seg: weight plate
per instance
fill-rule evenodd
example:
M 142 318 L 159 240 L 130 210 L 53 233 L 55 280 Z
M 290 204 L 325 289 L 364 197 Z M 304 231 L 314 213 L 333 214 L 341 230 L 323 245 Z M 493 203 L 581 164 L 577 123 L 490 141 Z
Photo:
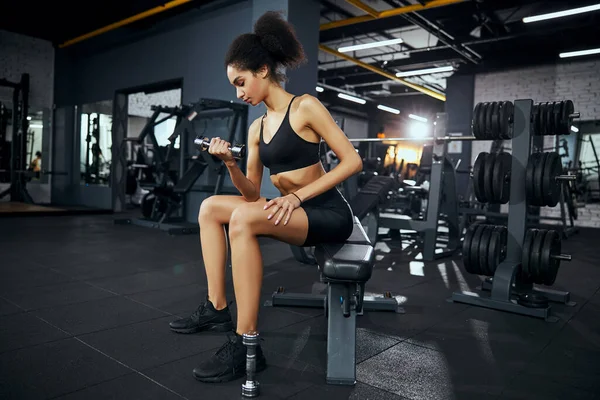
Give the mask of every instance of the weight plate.
M 564 103 L 565 102 L 559 101 L 561 102 L 556 102 L 554 103 L 553 114 L 553 120 L 554 134 L 556 135 L 560 135 L 561 133 L 560 124 L 562 113 L 562 107 Z
M 481 240 L 482 235 L 484 231 L 487 226 L 486 224 L 478 224 L 477 226 L 471 242 L 470 253 L 470 261 L 471 267 L 475 274 L 479 275 L 483 275 L 483 272 L 479 263 L 479 247 Z
M 507 102 L 499 102 L 497 113 L 497 122 L 496 135 L 498 139 L 506 139 L 506 137 L 505 126 L 503 122 L 505 117 L 504 118 L 506 111 L 505 103 Z
M 506 253 L 506 235 L 507 231 L 505 226 L 495 226 L 491 236 L 489 249 L 488 254 L 488 276 L 494 276 L 497 268 L 500 264 L 505 259 Z
M 463 240 L 462 253 L 462 258 L 464 267 L 467 272 L 472 274 L 476 274 L 475 270 L 472 267 L 470 260 L 470 250 L 473 236 L 479 224 L 474 224 L 467 228 L 465 236 Z
M 555 230 L 549 230 L 546 234 L 543 244 L 541 261 L 544 271 L 544 280 L 543 284 L 550 286 L 553 285 L 556 279 L 560 264 L 560 260 L 552 257 L 561 254 L 561 237 Z
M 540 121 L 540 135 L 544 136 L 548 134 L 547 132 L 548 128 L 546 120 L 547 110 L 547 103 L 543 102 L 545 103 L 541 103 L 539 119 Z
M 548 127 L 548 135 L 553 135 L 555 134 L 554 121 L 554 111 L 555 103 L 557 102 L 549 102 L 548 105 L 547 119 Z
M 562 135 L 570 135 L 571 131 L 572 119 L 568 116 L 574 113 L 574 106 L 572 100 L 565 100 L 561 112 L 561 125 L 560 129 Z
M 539 104 L 534 104 L 532 108 L 531 123 L 531 128 L 533 131 L 533 135 L 539 135 L 539 125 L 538 121 L 539 109 Z
M 538 162 L 535 167 L 534 176 L 534 196 L 536 200 L 536 205 L 541 206 L 545 206 L 544 201 L 543 190 L 542 186 L 543 180 L 543 175 L 544 169 L 547 153 L 541 153 L 539 159 L 538 157 Z
M 503 119 L 501 123 L 503 135 L 503 138 L 509 140 L 513 138 L 514 128 L 514 106 L 512 102 L 507 101 L 503 103 Z
M 496 154 L 489 154 L 486 158 L 484 165 L 484 185 L 483 185 L 485 197 L 488 203 L 492 203 L 493 204 L 497 202 L 494 196 L 493 189 L 494 182 L 493 181 L 493 173 L 494 165 L 496 158 Z
M 526 169 L 526 196 L 528 204 L 534 206 L 538 205 L 536 202 L 534 186 L 535 174 L 535 169 L 538 162 L 538 158 L 541 157 L 540 153 L 532 153 L 529 158 L 528 163 Z
M 512 163 L 512 157 L 510 153 L 502 152 L 495 157 L 493 176 L 493 186 L 495 203 L 505 204 L 509 201 L 510 195 L 510 174 Z
M 522 246 L 521 275 L 523 283 L 531 282 L 531 276 L 532 272 L 530 268 L 530 258 L 532 247 L 533 240 L 535 237 L 537 229 L 528 229 L 526 232 L 523 244 Z
M 537 232 L 532 245 L 532 249 L 530 257 L 530 262 L 529 266 L 532 273 L 533 282 L 539 284 L 543 283 L 544 279 L 542 272 L 541 261 L 542 257 L 541 256 L 543 240 L 547 231 L 545 229 L 541 229 L 537 231 Z
M 482 104 L 483 103 L 477 103 L 473 111 L 472 124 L 472 133 L 474 137 L 478 139 L 481 138 L 481 134 L 479 122 L 479 114 L 481 110 Z
M 500 102 L 493 102 L 491 108 L 491 129 L 490 129 L 492 137 L 491 138 L 495 140 L 497 139 L 501 139 L 500 122 Z
M 493 107 L 495 102 L 489 102 L 491 103 L 487 103 L 486 109 L 485 120 L 485 139 L 490 140 L 494 139 L 494 136 L 492 130 L 492 115 Z
M 479 202 L 484 203 L 488 201 L 485 196 L 484 187 L 484 183 L 485 175 L 484 177 L 486 160 L 490 154 L 486 152 L 481 152 L 477 157 L 473 167 L 473 185 L 474 193 L 476 198 Z
M 558 153 L 554 152 L 547 153 L 544 167 L 542 189 L 543 187 L 543 192 L 544 204 L 549 207 L 555 207 L 560 199 L 560 197 L 562 186 L 555 178 L 562 174 L 562 168 L 561 159 Z
M 507 253 L 508 231 L 507 227 L 505 226 L 501 226 L 500 233 L 500 257 L 497 264 L 496 263 L 496 268 L 502 262 L 505 260 Z
M 488 263 L 488 251 L 490 244 L 491 235 L 495 227 L 491 225 L 487 225 L 483 230 L 479 244 L 478 254 L 479 256 L 479 270 L 481 271 L 481 275 L 489 276 Z
M 542 107 L 543 103 L 538 103 L 537 110 L 535 117 L 535 135 L 539 136 L 543 135 L 542 118 L 541 120 L 542 111 Z
M 546 135 L 554 135 L 555 129 L 554 131 L 553 120 L 553 102 L 548 102 L 547 105 L 546 119 L 547 127 L 547 131 Z
M 483 103 L 479 112 L 478 118 L 478 122 L 480 135 L 477 139 L 485 139 L 485 123 L 487 104 L 489 103 Z
M 499 226 L 493 226 L 490 236 L 489 244 L 487 250 L 486 271 L 486 276 L 493 276 L 498 265 L 498 261 L 500 257 L 500 247 L 499 245 L 501 232 L 500 234 Z

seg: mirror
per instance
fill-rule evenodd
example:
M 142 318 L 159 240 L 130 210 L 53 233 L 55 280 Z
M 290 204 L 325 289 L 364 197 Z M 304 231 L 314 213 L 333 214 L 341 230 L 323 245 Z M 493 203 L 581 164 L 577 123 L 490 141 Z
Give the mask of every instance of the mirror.
M 108 186 L 110 181 L 110 175 L 112 156 L 112 100 L 104 101 L 82 105 L 79 119 L 80 145 L 80 182 L 87 185 L 91 184 Z

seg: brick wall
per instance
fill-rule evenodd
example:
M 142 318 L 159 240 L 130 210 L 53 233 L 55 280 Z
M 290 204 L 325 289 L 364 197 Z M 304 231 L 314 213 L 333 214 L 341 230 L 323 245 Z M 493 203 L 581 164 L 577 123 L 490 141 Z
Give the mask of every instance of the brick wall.
M 181 106 L 181 88 L 172 90 L 149 94 L 139 93 L 132 94 L 128 96 L 128 111 L 129 115 L 151 118 L 153 112 L 150 106 L 157 105 L 171 107 Z
M 51 108 L 53 103 L 54 79 L 54 61 L 55 53 L 51 42 L 5 31 L 0 30 L 0 78 L 6 79 L 12 82 L 19 82 L 23 73 L 28 73 L 30 77 L 30 106 L 37 108 Z M 0 102 L 12 102 L 12 89 L 0 87 Z
M 513 101 L 522 98 L 532 99 L 534 103 L 569 99 L 574 101 L 575 111 L 581 114 L 580 120 L 593 120 L 600 119 L 600 79 L 598 73 L 600 69 L 600 61 L 579 61 L 575 62 L 533 67 L 492 73 L 480 74 L 475 77 L 474 105 L 480 102 L 500 101 L 505 100 Z M 576 221 L 576 225 L 600 227 L 600 205 L 593 204 L 579 210 L 580 218 Z M 473 164 L 479 152 L 490 151 L 491 141 L 478 141 L 473 143 L 471 160 Z M 560 209 L 557 205 L 554 209 L 542 208 L 542 215 L 560 216 Z M 544 138 L 544 147 L 553 147 L 554 137 L 548 136 Z

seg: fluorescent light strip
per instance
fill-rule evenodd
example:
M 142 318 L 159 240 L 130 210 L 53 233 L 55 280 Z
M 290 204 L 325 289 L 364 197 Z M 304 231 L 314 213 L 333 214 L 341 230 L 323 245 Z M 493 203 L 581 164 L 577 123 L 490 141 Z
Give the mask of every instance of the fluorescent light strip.
M 366 102 L 366 100 L 362 99 L 352 96 L 348 95 L 344 93 L 338 93 L 338 97 L 343 99 L 355 102 L 361 104 L 365 104 Z
M 422 122 L 426 122 L 428 121 L 427 118 L 421 117 L 410 113 L 408 117 L 416 120 Z
M 581 56 L 596 54 L 600 54 L 600 48 L 595 48 L 597 49 L 592 49 L 576 51 L 560 53 L 559 56 L 561 58 L 565 58 Z
M 395 39 L 374 42 L 356 45 L 342 47 L 338 48 L 338 52 L 348 52 L 357 50 L 361 50 L 371 48 L 391 45 L 403 43 L 403 40 L 399 38 Z
M 411 71 L 401 72 L 396 73 L 397 78 L 398 77 L 404 77 L 429 74 L 444 72 L 448 72 L 453 71 L 453 66 L 445 66 L 443 67 L 438 67 Z
M 399 114 L 400 112 L 399 110 L 383 105 L 378 105 L 377 108 L 381 110 L 389 112 L 395 114 Z
M 578 14 L 600 10 L 600 4 L 593 5 L 571 9 L 557 12 L 550 13 L 527 17 L 523 18 L 523 22 L 526 23 L 536 22 L 550 19 L 564 17 Z
M 323 92 L 324 90 L 322 87 L 318 86 L 316 88 L 317 93 L 318 92 Z

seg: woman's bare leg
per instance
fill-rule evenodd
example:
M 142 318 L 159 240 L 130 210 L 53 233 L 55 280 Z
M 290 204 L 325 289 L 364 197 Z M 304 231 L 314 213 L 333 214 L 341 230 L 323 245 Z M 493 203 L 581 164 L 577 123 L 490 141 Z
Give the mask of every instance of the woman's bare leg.
M 257 331 L 257 324 L 263 275 L 263 262 L 258 240 L 258 236 L 266 236 L 274 238 L 289 244 L 300 245 L 304 242 L 308 232 L 308 218 L 305 211 L 301 208 L 295 209 L 287 225 L 284 225 L 283 220 L 277 225 L 274 224 L 278 217 L 274 216 L 270 221 L 266 218 L 273 210 L 264 210 L 265 200 L 262 199 L 256 202 L 243 204 L 236 208 L 231 217 L 229 228 L 229 236 L 231 244 L 233 279 L 237 309 L 237 325 L 236 332 L 240 335 L 253 331 Z
M 224 225 L 228 223 L 235 208 L 248 202 L 240 196 L 214 195 L 203 201 L 200 208 L 198 220 L 200 227 L 200 239 L 208 286 L 208 298 L 217 310 L 221 310 L 227 306 L 226 295 L 226 281 L 225 277 L 227 254 L 227 245 Z

